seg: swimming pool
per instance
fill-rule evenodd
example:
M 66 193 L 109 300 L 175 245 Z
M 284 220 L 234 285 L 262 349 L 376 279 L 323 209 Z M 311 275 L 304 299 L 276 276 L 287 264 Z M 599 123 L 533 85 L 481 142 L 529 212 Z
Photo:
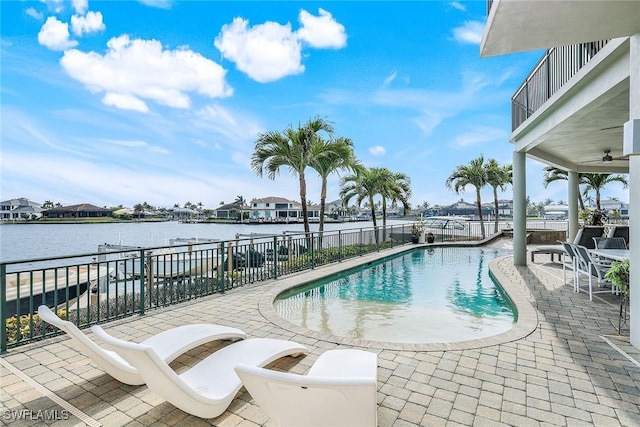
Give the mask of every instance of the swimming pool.
M 274 302 L 274 309 L 281 317 L 299 326 L 315 331 L 332 335 L 365 340 L 398 343 L 438 343 L 466 341 L 500 334 L 512 328 L 516 318 L 516 312 L 505 293 L 488 275 L 488 262 L 497 257 L 512 253 L 498 248 L 431 247 L 421 248 L 365 265 L 302 287 L 293 288 L 279 295 Z

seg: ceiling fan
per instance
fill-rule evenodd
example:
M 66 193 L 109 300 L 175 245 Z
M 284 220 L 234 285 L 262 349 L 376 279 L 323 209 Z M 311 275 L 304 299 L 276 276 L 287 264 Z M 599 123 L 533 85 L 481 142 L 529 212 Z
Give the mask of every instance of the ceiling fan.
M 624 156 L 616 157 L 611 156 L 611 150 L 609 149 L 605 149 L 604 152 L 604 156 L 599 160 L 592 160 L 584 162 L 582 163 L 593 163 L 598 162 L 605 163 L 609 163 L 615 160 L 619 160 L 628 161 L 628 156 Z

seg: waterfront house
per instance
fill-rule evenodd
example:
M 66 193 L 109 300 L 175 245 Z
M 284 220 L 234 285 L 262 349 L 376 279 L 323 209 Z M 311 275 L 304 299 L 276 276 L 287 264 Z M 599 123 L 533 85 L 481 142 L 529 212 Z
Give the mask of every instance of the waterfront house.
M 629 204 L 622 202 L 618 200 L 610 199 L 606 199 L 600 201 L 601 208 L 604 212 L 608 214 L 610 217 L 614 215 L 614 212 L 619 212 L 620 218 L 625 219 L 629 219 Z
M 566 220 L 568 216 L 569 209 L 569 205 L 556 203 L 550 204 L 543 207 L 544 211 L 544 218 L 550 220 Z
M 272 196 L 264 198 L 254 199 L 250 201 L 250 219 L 256 221 L 260 220 L 270 222 L 297 222 L 299 218 L 302 221 L 302 206 L 300 202 L 289 200 L 285 198 Z M 319 219 L 320 213 L 320 207 L 317 205 L 308 205 L 307 210 L 310 221 L 314 218 Z
M 439 210 L 439 215 L 444 216 L 465 216 L 474 218 L 478 216 L 478 206 L 474 203 L 469 203 L 461 200 L 461 201 L 452 204 L 447 206 L 441 207 Z M 492 209 L 483 204 L 482 209 L 482 213 L 483 217 L 487 217 L 492 213 Z
M 91 204 L 84 203 L 80 204 L 57 207 L 42 211 L 42 216 L 45 218 L 88 218 L 109 217 L 113 217 L 113 212 L 109 209 L 99 207 Z
M 485 57 L 546 48 L 537 64 L 511 98 L 512 122 L 510 140 L 513 144 L 514 244 L 514 265 L 527 265 L 526 230 L 526 159 L 531 158 L 566 171 L 568 175 L 569 225 L 568 238 L 573 240 L 579 229 L 578 214 L 579 173 L 629 173 L 629 224 L 630 240 L 640 241 L 640 124 L 640 1 L 560 1 L 552 2 L 489 0 L 487 4 L 488 17 L 480 48 L 481 56 Z M 633 346 L 640 349 L 640 263 L 632 261 L 630 273 L 630 339 Z M 640 260 L 640 245 L 630 245 L 631 260 Z
M 225 204 L 215 209 L 215 217 L 218 218 L 235 219 L 239 219 L 241 215 L 246 217 L 249 210 L 249 207 L 239 202 L 234 202 L 229 204 Z
M 40 204 L 33 202 L 26 198 L 16 198 L 0 202 L 0 220 L 2 221 L 9 220 L 7 221 L 16 220 L 38 218 L 42 217 L 42 210 Z

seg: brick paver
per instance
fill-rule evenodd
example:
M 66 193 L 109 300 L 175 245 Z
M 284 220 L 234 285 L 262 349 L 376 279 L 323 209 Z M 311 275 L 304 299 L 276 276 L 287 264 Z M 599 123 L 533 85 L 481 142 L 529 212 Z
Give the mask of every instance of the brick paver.
M 618 303 L 615 295 L 599 294 L 591 303 L 586 294 L 573 292 L 572 284 L 563 284 L 561 264 L 550 262 L 548 255 L 540 255 L 528 267 L 514 267 L 510 257 L 493 261 L 490 268 L 517 305 L 519 312 L 518 327 L 502 337 L 492 337 L 477 342 L 446 345 L 407 345 L 388 343 L 373 343 L 326 336 L 291 325 L 276 316 L 270 303 L 279 290 L 297 283 L 302 276 L 292 276 L 149 312 L 145 316 L 125 319 L 104 326 L 113 335 L 137 341 L 159 331 L 186 323 L 209 322 L 238 327 L 253 337 L 275 337 L 297 341 L 309 347 L 310 353 L 302 358 L 283 358 L 271 367 L 304 374 L 321 353 L 340 346 L 361 348 L 378 353 L 378 420 L 380 426 L 526 426 L 554 425 L 567 426 L 640 426 L 640 351 L 630 346 L 626 337 L 617 335 Z M 134 387 L 121 384 L 105 374 L 75 350 L 66 336 L 61 336 L 10 350 L 2 359 L 80 410 L 90 418 L 106 426 L 180 426 L 204 425 L 252 427 L 273 424 L 243 388 L 224 415 L 210 420 L 201 420 L 173 407 L 144 386 Z M 46 409 L 63 410 L 3 365 L 0 369 L 2 422 L 8 425 L 84 425 L 81 420 L 71 414 L 66 420 L 18 419 L 18 414 Z M 193 350 L 175 360 L 170 366 L 180 372 L 225 344 L 210 343 Z M 317 269 L 310 274 L 320 277 L 336 269 L 336 265 Z M 605 340 L 612 342 L 637 362 L 630 361 Z

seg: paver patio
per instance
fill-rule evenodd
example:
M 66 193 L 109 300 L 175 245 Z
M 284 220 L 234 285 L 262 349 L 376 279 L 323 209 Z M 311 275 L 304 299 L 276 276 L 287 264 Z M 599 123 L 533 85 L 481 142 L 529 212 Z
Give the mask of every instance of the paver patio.
M 269 303 L 278 289 L 335 271 L 336 265 L 319 268 L 311 272 L 245 287 L 168 308 L 148 311 L 146 315 L 106 324 L 105 329 L 116 336 L 138 341 L 156 332 L 187 323 L 211 322 L 237 327 L 254 337 L 272 337 L 295 340 L 309 347 L 310 353 L 303 357 L 281 359 L 269 367 L 304 374 L 325 350 L 341 347 L 361 348 L 378 353 L 378 421 L 380 426 L 530 426 L 555 425 L 640 426 L 640 352 L 617 334 L 618 305 L 616 295 L 600 294 L 591 303 L 585 293 L 575 294 L 571 284 L 563 284 L 561 264 L 551 262 L 548 255 L 540 255 L 528 267 L 514 267 L 511 256 L 492 262 L 491 269 L 512 296 L 528 302 L 530 308 L 519 320 L 519 330 L 512 334 L 463 345 L 441 346 L 372 343 L 327 336 L 294 326 L 274 315 Z M 171 426 L 176 425 L 259 426 L 272 424 L 243 388 L 227 411 L 218 418 L 206 420 L 191 416 L 167 403 L 144 386 L 123 385 L 102 372 L 85 357 L 69 347 L 70 339 L 63 335 L 13 349 L 0 359 L 2 393 L 0 422 L 10 426 L 37 425 Z M 180 372 L 228 342 L 215 342 L 199 347 L 178 358 L 170 365 Z M 365 257 L 339 265 L 366 261 Z

